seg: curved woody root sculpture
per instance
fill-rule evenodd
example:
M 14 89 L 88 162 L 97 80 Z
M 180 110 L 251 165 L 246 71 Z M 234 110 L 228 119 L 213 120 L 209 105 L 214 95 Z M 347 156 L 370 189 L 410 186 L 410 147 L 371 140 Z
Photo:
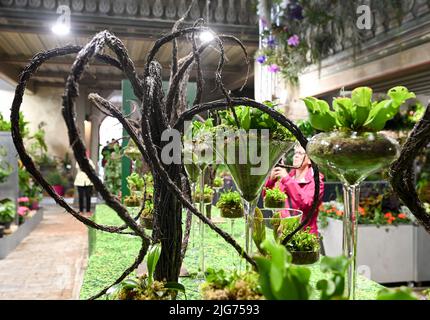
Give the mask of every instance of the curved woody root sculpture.
M 262 104 L 250 99 L 232 97 L 222 83 L 222 69 L 225 61 L 223 41 L 232 41 L 240 45 L 249 64 L 247 53 L 243 45 L 238 39 L 231 36 L 213 34 L 220 53 L 219 63 L 216 73 L 216 83 L 226 99 L 201 104 L 203 80 L 200 62 L 201 54 L 210 48 L 210 43 L 197 44 L 196 34 L 203 31 L 213 32 L 202 24 L 202 20 L 197 21 L 193 27 L 178 29 L 182 19 L 175 24 L 171 33 L 157 40 L 148 55 L 142 75 L 139 75 L 128 55 L 127 51 L 120 39 L 107 31 L 99 32 L 85 47 L 69 46 L 54 49 L 36 54 L 21 73 L 11 110 L 12 137 L 23 164 L 35 179 L 56 202 L 75 218 L 89 227 L 106 232 L 133 235 L 141 239 L 141 249 L 134 262 L 111 286 L 120 282 L 134 270 L 143 260 L 149 246 L 153 242 L 161 242 L 162 250 L 156 273 L 157 280 L 177 281 L 181 264 L 186 252 L 190 230 L 192 215 L 196 216 L 218 234 L 255 268 L 255 262 L 233 238 L 214 224 L 192 205 L 190 186 L 183 165 L 164 165 L 160 160 L 160 153 L 164 143 L 161 139 L 161 133 L 168 128 L 183 129 L 184 122 L 203 112 L 234 108 L 241 105 L 247 105 L 259 109 L 268 114 L 292 132 L 302 146 L 306 148 L 307 140 L 295 124 L 283 115 Z M 154 178 L 154 229 L 151 237 L 136 222 L 143 208 L 137 216 L 133 217 L 116 197 L 109 192 L 90 165 L 86 153 L 86 148 L 78 129 L 76 119 L 75 100 L 79 93 L 79 81 L 84 70 L 93 58 L 121 70 L 130 81 L 139 104 L 139 114 L 141 118 L 139 122 L 128 119 L 113 104 L 96 94 L 90 94 L 89 99 L 100 111 L 119 120 L 138 148 L 142 156 L 149 166 Z M 82 216 L 58 196 L 36 167 L 34 162 L 25 149 L 19 129 L 19 113 L 27 83 L 40 66 L 49 59 L 70 54 L 77 54 L 66 82 L 62 106 L 62 112 L 68 131 L 69 141 L 78 164 L 87 175 L 108 206 L 115 211 L 124 222 L 123 226 L 113 226 L 101 225 Z M 412 184 L 411 161 L 406 155 L 415 155 L 417 150 L 429 139 L 430 131 L 429 118 L 430 112 L 428 109 L 424 118 L 416 127 L 398 162 L 393 165 L 393 185 L 407 205 L 415 212 L 417 217 L 430 233 L 430 217 L 422 212 L 422 206 L 416 203 L 418 198 Z M 169 42 L 173 42 L 170 84 L 165 97 L 162 88 L 161 65 L 154 59 L 160 48 Z M 186 111 L 184 92 L 192 66 L 196 64 L 197 74 L 197 94 L 192 108 Z M 192 44 L 192 53 L 179 60 L 177 56 L 177 41 L 178 37 L 186 37 Z M 312 213 L 316 215 L 319 190 L 318 167 L 313 163 L 315 186 L 314 201 Z M 295 231 L 284 240 L 284 244 L 288 241 L 311 220 L 313 216 L 308 216 Z M 182 223 L 182 207 L 188 209 L 184 234 Z M 105 46 L 115 53 L 115 58 L 102 53 Z M 110 286 L 91 298 L 97 298 L 106 293 Z

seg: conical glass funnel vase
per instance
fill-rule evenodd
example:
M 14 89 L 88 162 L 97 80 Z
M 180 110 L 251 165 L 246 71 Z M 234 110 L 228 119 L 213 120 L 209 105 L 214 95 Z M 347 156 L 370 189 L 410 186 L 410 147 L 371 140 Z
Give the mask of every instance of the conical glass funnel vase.
M 353 132 L 345 132 L 336 131 L 328 133 L 322 133 L 315 136 L 310 140 L 307 146 L 307 153 L 312 160 L 319 166 L 329 169 L 332 173 L 336 175 L 343 184 L 344 194 L 344 203 L 345 211 L 343 219 L 343 253 L 351 262 L 348 269 L 344 295 L 352 300 L 355 299 L 356 275 L 357 216 L 359 201 L 359 187 L 361 182 L 371 174 L 385 167 L 387 167 L 399 156 L 400 148 L 398 142 L 379 133 L 365 132 L 361 133 Z
M 252 225 L 250 216 L 252 219 L 258 198 L 261 192 L 267 177 L 274 165 L 279 161 L 283 154 L 287 152 L 293 147 L 294 143 L 292 140 L 286 141 L 270 139 L 268 135 L 259 135 L 255 129 L 248 132 L 242 130 L 232 133 L 227 133 L 223 144 L 216 143 L 216 150 L 218 155 L 224 162 L 231 174 L 237 188 L 242 197 L 245 201 L 245 217 L 246 221 L 245 242 L 245 249 L 248 253 L 252 252 L 252 243 L 251 239 L 252 231 Z

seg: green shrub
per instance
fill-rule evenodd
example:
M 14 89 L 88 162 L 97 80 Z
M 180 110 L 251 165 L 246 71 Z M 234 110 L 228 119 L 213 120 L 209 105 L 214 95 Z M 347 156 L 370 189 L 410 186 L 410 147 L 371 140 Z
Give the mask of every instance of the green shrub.
M 46 180 L 47 180 L 49 184 L 54 185 L 52 186 L 57 185 L 66 186 L 67 182 L 67 181 L 60 173 L 56 171 L 53 171 L 49 173 Z
M 12 200 L 8 199 L 4 199 L 0 201 L 0 223 L 9 223 L 13 221 L 16 215 L 16 208 L 15 204 Z

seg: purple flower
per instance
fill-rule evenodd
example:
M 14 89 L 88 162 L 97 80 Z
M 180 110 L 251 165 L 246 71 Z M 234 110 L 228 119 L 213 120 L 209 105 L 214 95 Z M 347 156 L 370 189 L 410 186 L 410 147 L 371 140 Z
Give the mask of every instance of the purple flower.
M 259 62 L 260 64 L 264 64 L 262 63 L 266 62 L 267 58 L 265 55 L 262 55 L 260 56 L 256 59 L 258 63 Z
M 292 3 L 288 5 L 288 15 L 290 19 L 295 20 L 302 20 L 304 19 L 303 14 L 303 7 L 296 3 Z
M 296 47 L 297 46 L 300 44 L 300 40 L 298 36 L 299 35 L 295 35 L 291 36 L 288 40 L 288 45 Z
M 270 47 L 274 47 L 276 45 L 276 41 L 274 37 L 272 36 L 271 35 L 267 41 L 268 46 Z
M 260 22 L 263 29 L 267 27 L 267 20 L 264 18 L 260 18 Z
M 280 71 L 280 67 L 276 64 L 272 64 L 268 66 L 268 71 L 272 73 L 276 73 Z

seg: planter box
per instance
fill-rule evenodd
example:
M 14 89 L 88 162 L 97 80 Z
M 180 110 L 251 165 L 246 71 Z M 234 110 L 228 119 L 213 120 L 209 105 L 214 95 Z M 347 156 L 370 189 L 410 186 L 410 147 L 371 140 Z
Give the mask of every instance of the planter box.
M 22 240 L 32 232 L 43 219 L 43 210 L 41 207 L 31 218 L 27 220 L 21 225 L 18 228 L 15 232 L 9 235 L 4 235 L 3 238 L 0 238 L 0 259 L 4 258 L 17 247 Z
M 358 231 L 357 254 L 357 264 L 358 272 L 363 274 L 373 280 L 380 283 L 409 282 L 421 282 L 430 281 L 430 236 L 423 227 L 414 225 L 385 226 L 379 227 L 372 225 L 358 225 Z M 320 232 L 323 237 L 323 245 L 327 256 L 338 256 L 342 254 L 342 233 L 343 223 L 339 220 L 328 218 L 329 222 L 327 228 L 320 228 Z

